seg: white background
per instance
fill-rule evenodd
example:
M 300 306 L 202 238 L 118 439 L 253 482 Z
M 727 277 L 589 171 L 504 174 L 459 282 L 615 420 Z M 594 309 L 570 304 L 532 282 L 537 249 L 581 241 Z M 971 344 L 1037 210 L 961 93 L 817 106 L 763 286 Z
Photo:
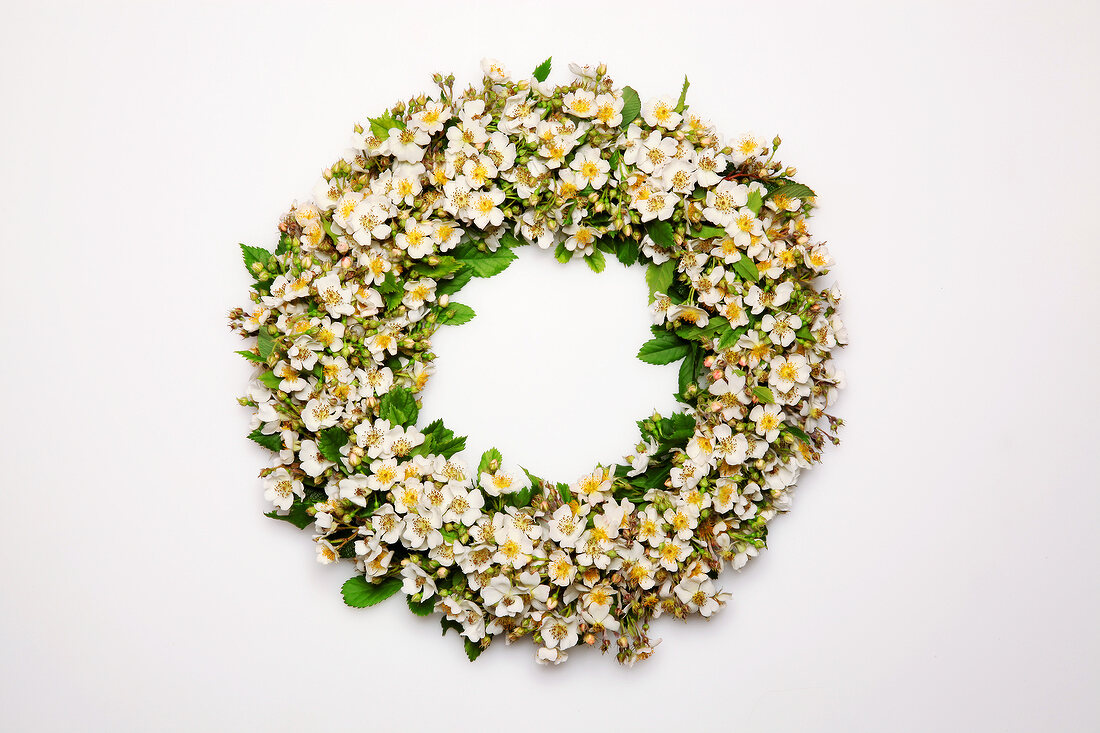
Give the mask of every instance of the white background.
M 0 66 L 0 208 L 4 223 L 0 296 L 0 382 L 4 389 L 0 603 L 0 730 L 651 730 L 675 728 L 771 731 L 1094 731 L 1100 728 L 1096 442 L 1098 351 L 1098 6 L 1092 2 L 787 3 L 350 3 L 345 5 L 5 3 Z M 692 79 L 689 101 L 730 135 L 745 129 L 783 136 L 782 156 L 821 197 L 814 230 L 836 255 L 852 344 L 840 357 L 851 383 L 840 403 L 844 443 L 800 484 L 793 513 L 774 521 L 770 552 L 722 581 L 733 603 L 709 623 L 658 622 L 662 644 L 653 660 L 629 670 L 581 649 L 560 669 L 535 666 L 531 645 L 494 646 L 473 666 L 433 619 L 415 619 L 398 599 L 366 612 L 343 607 L 338 588 L 351 569 L 316 565 L 307 535 L 265 518 L 257 474 L 266 454 L 245 440 L 247 411 L 234 405 L 249 372 L 223 319 L 248 288 L 236 243 L 273 244 L 276 219 L 344 149 L 352 123 L 430 85 L 433 70 L 475 80 L 481 56 L 495 56 L 522 75 L 551 53 L 560 80 L 567 61 L 608 62 L 614 78 L 647 94 L 676 94 L 684 72 Z M 440 372 L 428 390 L 425 417 L 445 416 L 477 452 L 495 444 L 534 471 L 563 479 L 628 451 L 637 417 L 670 405 L 675 374 L 632 360 L 646 333 L 642 273 L 613 265 L 601 276 L 529 251 L 505 274 L 462 293 L 479 317 L 437 338 Z

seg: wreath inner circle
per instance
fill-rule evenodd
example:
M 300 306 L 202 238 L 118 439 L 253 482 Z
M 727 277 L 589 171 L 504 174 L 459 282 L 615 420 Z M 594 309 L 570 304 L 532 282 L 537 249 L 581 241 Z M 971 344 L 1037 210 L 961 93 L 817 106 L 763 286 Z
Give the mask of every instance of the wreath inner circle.
M 271 466 L 260 471 L 273 517 L 313 531 L 319 561 L 353 563 L 356 573 L 342 588 L 347 605 L 369 607 L 402 590 L 417 615 L 439 614 L 444 632 L 456 630 L 472 661 L 496 638 L 533 638 L 539 662 L 560 663 L 578 643 L 613 650 L 623 664 L 650 656 L 649 621 L 662 616 L 711 615 L 730 599 L 715 583 L 724 566 L 739 568 L 765 546 L 768 520 L 787 509 L 798 475 L 817 461 L 842 422 L 828 412 L 844 379 L 830 357 L 848 338 L 837 312 L 840 292 L 817 281 L 833 263 L 826 248 L 812 239 L 806 224 L 816 196 L 775 158 L 780 142 L 743 134 L 725 141 L 709 121 L 688 110 L 686 78 L 679 98 L 642 101 L 632 87 L 617 87 L 604 69 L 570 65 L 571 83 L 552 84 L 549 59 L 528 79 L 515 80 L 495 61 L 484 61 L 482 84 L 456 93 L 453 76 L 435 76 L 439 95 L 416 97 L 355 128 L 351 151 L 325 171 L 309 202 L 295 204 L 282 221 L 275 251 L 241 245 L 253 286 L 250 306 L 230 312 L 231 326 L 253 343 L 241 353 L 257 370 L 241 403 L 253 410 L 251 438 L 273 452 Z M 432 334 L 470 321 L 476 314 L 454 297 L 472 280 L 503 273 L 527 244 L 548 250 L 563 264 L 577 258 L 600 273 L 611 256 L 643 272 L 650 294 L 653 336 L 640 347 L 637 358 L 652 364 L 680 363 L 676 395 L 685 411 L 639 419 L 640 441 L 621 463 L 605 465 L 565 483 L 533 475 L 492 448 L 466 462 L 466 440 L 437 420 L 422 425 L 420 396 L 433 370 Z

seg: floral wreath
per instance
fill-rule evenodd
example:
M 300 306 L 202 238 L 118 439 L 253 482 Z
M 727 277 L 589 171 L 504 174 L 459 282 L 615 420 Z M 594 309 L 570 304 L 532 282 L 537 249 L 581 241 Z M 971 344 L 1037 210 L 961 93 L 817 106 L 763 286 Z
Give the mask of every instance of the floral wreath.
M 790 490 L 843 422 L 827 412 L 844 380 L 828 357 L 848 339 L 836 312 L 840 292 L 814 284 L 832 263 L 826 247 L 811 240 L 807 225 L 815 194 L 774 158 L 780 142 L 743 134 L 724 143 L 709 121 L 687 110 L 685 81 L 679 99 L 641 101 L 632 87 L 616 88 L 604 67 L 570 66 L 575 79 L 565 87 L 548 82 L 549 58 L 529 79 L 513 80 L 497 61 L 483 60 L 484 82 L 456 94 L 453 76 L 434 75 L 439 98 L 419 96 L 356 128 L 351 151 L 324 172 L 310 202 L 294 205 L 282 221 L 275 251 L 241 245 L 253 286 L 250 308 L 231 311 L 231 327 L 254 343 L 240 354 L 257 367 L 241 404 L 253 409 L 251 438 L 275 454 L 261 474 L 274 519 L 313 528 L 320 562 L 351 561 L 357 572 L 341 589 L 348 606 L 369 607 L 403 590 L 414 614 L 440 613 L 443 632 L 457 630 L 472 661 L 500 634 L 509 642 L 530 635 L 540 662 L 560 663 L 578 642 L 616 651 L 619 662 L 632 663 L 653 653 L 649 621 L 662 615 L 710 617 L 729 598 L 714 583 L 727 563 L 739 569 L 765 545 L 768 520 L 790 506 Z M 644 264 L 655 325 L 637 357 L 654 365 L 681 362 L 677 395 L 687 412 L 639 420 L 640 442 L 622 464 L 601 466 L 571 483 L 553 483 L 505 461 L 496 449 L 485 451 L 475 469 L 455 456 L 467 445 L 439 420 L 418 428 L 419 398 L 432 370 L 431 336 L 438 328 L 468 322 L 475 312 L 452 297 L 471 281 L 503 272 L 527 242 L 551 250 L 562 264 L 577 256 L 598 273 L 611 255 L 625 265 Z

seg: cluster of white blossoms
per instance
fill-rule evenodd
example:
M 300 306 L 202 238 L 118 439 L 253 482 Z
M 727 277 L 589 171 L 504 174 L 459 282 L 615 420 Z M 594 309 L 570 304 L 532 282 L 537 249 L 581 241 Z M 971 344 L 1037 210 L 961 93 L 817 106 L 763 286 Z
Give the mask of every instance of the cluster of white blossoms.
M 828 412 L 844 379 L 828 357 L 848 339 L 837 313 L 839 291 L 815 285 L 833 260 L 806 228 L 815 195 L 774 158 L 779 143 L 748 134 L 726 139 L 685 104 L 684 95 L 642 102 L 631 87 L 616 88 L 603 67 L 570 66 L 574 80 L 565 86 L 547 82 L 548 61 L 529 79 L 514 80 L 496 61 L 485 61 L 483 84 L 456 93 L 452 78 L 435 77 L 439 98 L 417 97 L 356 128 L 351 151 L 325 171 L 309 202 L 296 204 L 282 221 L 276 251 L 242 247 L 254 287 L 251 306 L 230 313 L 231 325 L 253 343 L 242 354 L 257 367 L 242 404 L 253 409 L 252 438 L 273 452 L 272 464 L 260 472 L 273 517 L 314 529 L 319 561 L 352 563 L 357 572 L 342 589 L 348 605 L 369 606 L 403 589 L 414 613 L 441 613 L 444 628 L 460 632 L 472 660 L 496 636 L 533 638 L 539 662 L 561 663 L 578 643 L 613 650 L 624 664 L 650 656 L 649 622 L 662 615 L 709 617 L 729 599 L 715 584 L 724 566 L 739 568 L 765 545 L 767 521 L 790 506 L 790 491 L 841 423 Z M 553 251 L 561 263 L 577 256 L 599 272 L 610 254 L 626 265 L 642 263 L 651 292 L 654 336 L 638 354 L 651 364 L 682 361 L 677 395 L 687 411 L 640 420 L 641 440 L 622 464 L 602 466 L 570 483 L 551 483 L 507 462 L 492 448 L 475 465 L 460 458 L 466 442 L 438 421 L 418 427 L 419 397 L 432 371 L 431 335 L 439 326 L 463 324 L 475 314 L 451 297 L 472 279 L 501 273 L 516 256 L 513 250 L 528 243 Z

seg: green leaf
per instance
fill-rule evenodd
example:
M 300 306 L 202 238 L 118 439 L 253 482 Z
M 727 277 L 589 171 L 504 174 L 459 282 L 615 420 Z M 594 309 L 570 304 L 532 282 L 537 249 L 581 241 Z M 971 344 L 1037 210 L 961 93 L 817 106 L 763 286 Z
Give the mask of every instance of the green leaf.
M 509 498 L 510 499 L 509 503 L 513 506 L 519 508 L 529 507 L 534 490 L 533 487 L 525 487 L 527 488 L 512 493 Z
M 259 356 L 266 362 L 272 353 L 275 343 L 274 337 L 270 333 L 266 327 L 261 327 L 257 335 L 258 341 L 258 348 Z
M 803 442 L 807 444 L 812 444 L 810 437 L 807 433 L 797 426 L 788 425 L 784 427 L 785 431 L 790 433 Z
M 453 629 L 460 634 L 462 633 L 463 629 L 462 625 L 452 619 L 447 618 L 446 616 L 441 616 L 441 623 L 442 631 L 441 636 L 445 636 L 448 631 Z
M 269 370 L 262 374 L 259 379 L 264 385 L 271 389 L 278 389 L 279 386 L 282 380 L 271 371 Z
M 787 183 L 769 192 L 769 198 L 777 196 L 784 196 L 790 199 L 800 199 L 817 197 L 811 188 L 799 183 Z
M 673 260 L 668 260 L 660 265 L 650 264 L 647 269 L 646 276 L 646 281 L 649 287 L 650 297 L 650 303 L 654 300 L 655 293 L 659 292 L 667 294 L 675 276 L 677 263 Z
M 624 237 L 615 241 L 615 253 L 618 260 L 626 266 L 630 266 L 634 264 L 638 261 L 639 253 L 639 245 L 637 241 L 632 238 Z
M 387 599 L 399 591 L 402 586 L 401 578 L 387 577 L 376 583 L 371 582 L 361 575 L 357 575 L 345 582 L 342 587 L 342 594 L 346 605 L 358 608 L 370 607 Z
M 242 252 L 244 263 L 250 275 L 257 281 L 261 279 L 259 272 L 257 270 L 262 271 L 266 269 L 272 261 L 273 257 L 272 253 L 262 248 L 249 246 L 242 243 L 240 245 Z
M 315 518 L 308 513 L 308 509 L 315 502 L 308 502 L 297 500 L 292 505 L 287 514 L 279 514 L 277 510 L 265 513 L 264 516 L 281 521 L 287 522 L 302 530 L 314 523 Z
M 674 249 L 676 246 L 673 229 L 671 223 L 667 221 L 654 220 L 646 224 L 646 231 L 655 243 L 667 249 Z
M 437 322 L 442 325 L 460 325 L 468 322 L 474 318 L 476 314 L 472 308 L 464 304 L 452 302 L 442 309 Z
M 405 129 L 406 124 L 394 118 L 390 112 L 385 113 L 387 114 L 374 118 L 369 118 L 369 121 L 373 135 L 381 140 L 385 140 L 389 135 L 389 130 L 394 128 Z
M 744 279 L 755 282 L 759 279 L 760 273 L 752 259 L 747 256 L 743 255 L 740 259 L 732 265 L 732 269 Z
M 499 241 L 502 245 L 511 249 L 520 246 L 525 246 L 527 242 L 518 238 L 510 231 L 505 231 L 501 236 Z
M 279 452 L 282 448 L 282 439 L 280 433 L 267 434 L 263 434 L 259 428 L 250 433 L 248 437 L 260 445 L 274 452 Z
M 620 128 L 625 128 L 639 116 L 641 109 L 641 102 L 638 94 L 632 87 L 624 86 L 622 92 L 624 103 L 621 113 L 622 117 Z
M 413 277 L 429 277 L 435 279 L 441 279 L 464 268 L 464 263 L 460 262 L 452 256 L 438 256 L 438 261 L 436 265 L 430 265 L 427 261 L 417 262 L 411 269 L 411 273 Z
M 563 503 L 568 503 L 574 500 L 573 499 L 569 485 L 565 483 L 559 483 L 555 485 L 559 495 Z
M 469 661 L 473 662 L 480 656 L 484 649 L 479 642 L 475 643 L 468 639 L 464 639 L 464 647 Z
M 735 345 L 739 338 L 747 332 L 747 327 L 744 326 L 736 329 L 731 328 L 722 332 L 718 339 L 717 346 L 717 350 L 722 351 L 730 348 Z
M 570 250 L 563 243 L 559 243 L 556 248 L 554 256 L 560 263 L 564 264 L 570 261 L 573 256 L 574 252 Z
M 508 267 L 518 257 L 511 249 L 505 246 L 501 246 L 494 252 L 482 252 L 470 243 L 458 246 L 454 251 L 456 258 L 464 263 L 471 271 L 474 276 L 484 278 L 498 274 Z
M 747 207 L 755 214 L 753 215 L 759 214 L 763 205 L 763 200 L 758 190 L 755 189 L 749 192 L 747 202 Z
M 440 281 L 437 287 L 436 292 L 437 296 L 454 294 L 466 285 L 473 277 L 473 271 L 467 267 L 464 267 L 451 278 Z
M 478 473 L 479 475 L 484 472 L 492 472 L 489 466 L 490 466 L 491 462 L 496 461 L 498 469 L 502 462 L 502 454 L 495 448 L 491 448 L 482 455 L 478 468 Z
M 710 225 L 701 225 L 699 230 L 692 232 L 691 237 L 698 239 L 706 239 L 723 238 L 729 236 L 726 230 L 723 228 Z
M 318 433 L 318 438 L 317 443 L 319 451 L 325 459 L 339 465 L 341 461 L 342 456 L 339 450 L 349 442 L 349 436 L 340 426 L 332 426 Z
M 640 360 L 647 363 L 659 365 L 672 363 L 688 355 L 691 347 L 688 343 L 671 332 L 662 330 L 657 333 L 654 338 L 642 345 L 637 355 Z
M 452 431 L 444 427 L 442 420 L 438 419 L 428 425 L 422 432 L 426 438 L 425 443 L 413 450 L 414 454 L 426 455 L 430 453 L 441 455 L 449 458 L 465 448 L 466 436 L 456 437 Z
M 670 416 L 661 420 L 660 429 L 660 436 L 664 442 L 673 443 L 685 442 L 694 435 L 696 421 L 694 416 L 684 413 L 675 413 Z
M 551 70 L 552 57 L 550 57 L 536 67 L 532 76 L 540 82 L 544 82 L 548 77 Z
M 728 327 L 729 321 L 721 316 L 716 316 L 709 319 L 707 326 L 703 327 L 692 325 L 683 325 L 676 328 L 675 333 L 682 338 L 686 340 L 696 340 L 708 343 L 721 332 Z
M 593 254 L 584 256 L 584 259 L 588 267 L 596 273 L 600 273 L 605 269 L 606 261 L 603 252 L 594 249 Z
M 412 392 L 405 387 L 393 387 L 379 399 L 379 418 L 388 420 L 393 425 L 411 426 L 417 421 L 419 410 Z
M 435 605 L 434 600 L 430 599 L 421 601 L 417 601 L 413 600 L 412 596 L 406 596 L 407 605 L 412 612 L 417 616 L 426 617 L 431 615 L 435 609 Z
M 686 96 L 690 83 L 687 76 L 685 75 L 681 93 L 674 111 L 678 113 L 681 113 L 685 111 L 687 107 L 686 102 Z
M 265 360 L 256 354 L 250 351 L 241 350 L 234 352 L 245 358 L 249 361 L 253 363 L 258 363 L 262 364 L 267 362 Z
M 679 370 L 678 380 L 679 396 L 685 396 L 689 386 L 697 384 L 698 374 L 699 368 L 702 362 L 703 352 L 701 348 L 693 344 L 688 354 L 684 359 Z
M 775 400 L 774 395 L 770 389 L 760 385 L 752 387 L 751 391 L 758 401 L 765 404 L 774 404 Z
M 796 331 L 796 337 L 802 341 L 811 342 L 816 342 L 816 340 L 808 325 L 804 325 Z

